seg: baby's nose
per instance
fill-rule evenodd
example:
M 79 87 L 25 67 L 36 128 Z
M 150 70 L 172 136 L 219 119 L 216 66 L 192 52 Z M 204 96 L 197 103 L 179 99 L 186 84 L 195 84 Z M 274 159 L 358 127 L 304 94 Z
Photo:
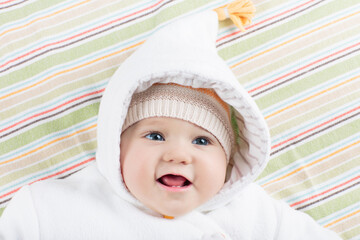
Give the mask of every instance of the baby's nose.
M 185 164 L 190 164 L 192 161 L 192 157 L 188 150 L 183 147 L 179 147 L 172 147 L 167 150 L 164 154 L 163 156 L 163 160 L 169 162 Z

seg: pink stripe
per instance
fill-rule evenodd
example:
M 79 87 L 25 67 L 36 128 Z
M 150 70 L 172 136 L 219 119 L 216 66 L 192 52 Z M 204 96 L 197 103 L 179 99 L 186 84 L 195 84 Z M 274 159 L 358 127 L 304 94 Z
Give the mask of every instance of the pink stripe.
M 320 196 L 328 193 L 349 183 L 350 183 L 360 178 L 360 176 L 358 176 L 345 182 L 331 188 L 325 191 L 318 194 L 314 195 L 310 197 L 294 203 L 289 206 L 293 207 L 297 205 L 301 204 L 308 201 Z
M 18 125 L 36 117 L 46 114 L 62 107 L 78 100 L 86 97 L 92 95 L 100 93 L 104 91 L 104 89 L 100 89 L 100 90 L 85 94 L 81 96 L 75 98 L 64 103 L 53 108 L 40 113 L 38 113 L 34 115 L 20 121 L 12 125 L 0 130 L 0 133 L 10 129 Z
M 69 171 L 80 166 L 89 162 L 95 160 L 95 157 L 93 157 L 91 158 L 86 160 L 82 162 L 80 162 L 72 166 L 61 171 L 47 176 L 40 179 L 36 180 L 29 184 L 32 184 L 36 182 L 48 179 Z
M 76 164 L 59 172 L 52 174 L 42 178 L 36 180 L 28 184 L 29 185 L 33 184 L 34 183 L 39 181 L 48 179 L 52 177 L 56 176 L 71 170 L 82 165 L 91 161 L 95 160 L 95 157 L 93 157 L 91 158 L 86 160 L 82 162 Z M 0 196 L 0 198 L 3 198 L 12 194 L 18 191 L 21 187 L 19 187 L 5 194 Z
M 96 27 L 83 32 L 75 35 L 71 37 L 55 42 L 47 44 L 41 47 L 31 51 L 27 53 L 8 61 L 2 65 L 0 67 L 1 68 L 9 64 L 27 56 L 39 51 L 50 46 L 56 45 L 73 39 L 81 36 L 99 29 L 114 23 L 120 21 L 137 14 L 157 6 L 158 5 L 164 1 L 165 0 L 162 0 L 157 3 L 144 9 L 138 11 L 125 16 L 111 21 L 102 25 Z
M 327 56 L 323 58 L 317 60 L 300 68 L 286 74 L 282 76 L 264 84 L 257 87 L 251 90 L 249 90 L 249 93 L 253 92 L 271 84 L 280 80 L 291 75 L 300 71 L 311 66 L 327 59 L 345 51 L 360 45 L 360 42 L 345 48 L 341 50 Z
M 359 109 L 360 109 L 360 106 L 359 106 L 355 108 L 334 118 L 327 121 L 314 127 L 303 132 L 286 140 L 275 145 L 270 148 L 273 149 L 282 145 L 299 137 L 312 131 L 338 119 L 355 111 Z
M 14 1 L 16 0 L 7 0 L 9 1 L 1 2 L 0 3 L 1 4 L 6 4 Z

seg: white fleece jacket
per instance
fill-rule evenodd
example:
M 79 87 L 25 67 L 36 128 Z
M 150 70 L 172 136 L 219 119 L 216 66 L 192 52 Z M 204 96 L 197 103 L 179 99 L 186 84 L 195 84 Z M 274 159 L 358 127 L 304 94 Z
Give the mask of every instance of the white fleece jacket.
M 104 239 L 217 239 L 265 240 L 269 239 L 288 240 L 304 239 L 329 240 L 341 239 L 335 234 L 322 228 L 308 216 L 292 209 L 285 204 L 272 199 L 258 186 L 252 183 L 265 167 L 269 157 L 270 147 L 270 139 L 267 126 L 256 104 L 242 87 L 224 62 L 217 54 L 215 44 L 217 29 L 217 18 L 215 12 L 207 12 L 176 21 L 159 30 L 140 48 L 122 64 L 109 82 L 101 102 L 98 121 L 98 147 L 96 155 L 96 162 L 66 179 L 40 182 L 22 188 L 10 202 L 0 219 L 0 239 L 52 240 L 63 239 L 81 240 Z M 193 87 L 213 88 L 222 99 L 233 107 L 238 127 L 238 145 L 234 147 L 234 154 L 231 160 L 232 168 L 230 177 L 218 194 L 197 209 L 184 216 L 173 219 L 167 219 L 147 208 L 130 194 L 124 185 L 120 171 L 120 133 L 133 92 L 141 92 L 157 82 L 166 83 L 170 82 Z

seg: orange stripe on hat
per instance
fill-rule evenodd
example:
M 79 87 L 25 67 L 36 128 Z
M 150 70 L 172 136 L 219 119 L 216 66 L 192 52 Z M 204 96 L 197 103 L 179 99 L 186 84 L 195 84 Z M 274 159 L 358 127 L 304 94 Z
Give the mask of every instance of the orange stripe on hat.
M 227 113 L 230 120 L 230 109 L 229 105 L 222 100 L 213 89 L 205 88 L 194 88 L 190 86 L 185 86 L 174 83 L 167 83 L 167 85 L 174 85 L 186 88 L 192 89 L 199 92 L 207 95 L 215 99 L 224 109 Z M 162 83 L 158 83 L 156 84 L 160 84 Z

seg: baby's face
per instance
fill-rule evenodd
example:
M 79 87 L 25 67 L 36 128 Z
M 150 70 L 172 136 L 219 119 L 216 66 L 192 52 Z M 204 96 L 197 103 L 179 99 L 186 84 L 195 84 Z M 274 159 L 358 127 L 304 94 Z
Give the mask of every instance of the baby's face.
M 145 205 L 151 209 L 161 214 L 175 217 L 183 215 L 198 207 L 214 196 L 222 187 L 225 181 L 226 167 L 226 156 L 220 144 L 212 134 L 201 128 L 193 124 L 183 120 L 161 117 L 143 119 L 128 129 L 122 134 L 121 138 L 120 153 L 121 169 L 124 181 L 129 191 L 139 200 Z

